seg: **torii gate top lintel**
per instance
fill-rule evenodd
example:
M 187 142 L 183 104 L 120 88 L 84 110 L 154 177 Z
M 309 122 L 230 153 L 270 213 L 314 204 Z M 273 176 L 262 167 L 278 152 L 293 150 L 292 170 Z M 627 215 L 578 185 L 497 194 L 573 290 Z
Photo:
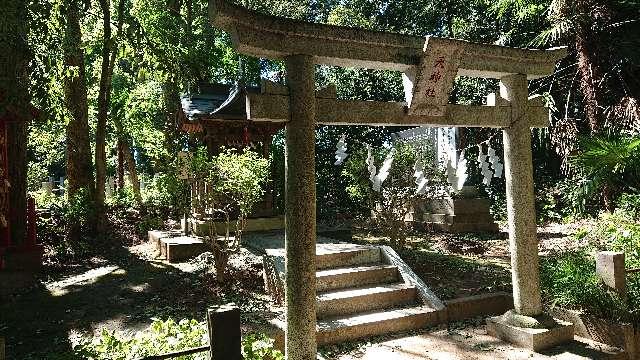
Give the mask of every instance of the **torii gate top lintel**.
M 555 63 L 566 55 L 566 50 L 562 48 L 543 50 L 520 49 L 430 36 L 424 37 L 331 25 L 313 23 L 262 14 L 231 3 L 225 0 L 209 0 L 210 19 L 213 25 L 228 32 L 239 52 L 254 56 L 275 59 L 281 59 L 288 55 L 297 54 L 313 55 L 317 63 L 330 65 L 395 70 L 405 72 L 418 65 L 428 47 L 456 48 L 461 50 L 458 74 L 476 77 L 499 78 L 511 74 L 527 74 L 529 80 L 553 74 Z

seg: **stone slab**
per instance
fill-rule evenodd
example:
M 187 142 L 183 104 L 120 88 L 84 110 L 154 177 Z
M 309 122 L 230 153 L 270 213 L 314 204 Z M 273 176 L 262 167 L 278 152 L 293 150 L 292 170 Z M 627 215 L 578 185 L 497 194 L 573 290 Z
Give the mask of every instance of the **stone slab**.
M 575 334 L 576 336 L 622 349 L 628 354 L 630 359 L 637 359 L 640 355 L 640 331 L 637 334 L 632 324 L 617 323 L 598 318 L 594 316 L 582 313 L 578 311 L 565 309 L 556 307 L 550 311 L 554 317 L 574 324 Z
M 411 269 L 390 246 L 381 246 L 382 255 L 385 262 L 392 265 L 396 266 L 399 272 L 401 277 L 405 283 L 416 287 L 419 296 L 423 303 L 428 305 L 432 308 L 439 311 L 438 314 L 445 314 L 444 311 L 440 312 L 440 310 L 445 310 L 445 305 L 439 298 Z
M 418 209 L 426 213 L 457 215 L 468 214 L 489 213 L 489 203 L 488 199 L 482 198 L 445 198 L 443 199 L 434 199 L 421 203 Z
M 487 331 L 489 335 L 536 352 L 558 345 L 572 341 L 574 337 L 574 328 L 573 324 L 560 320 L 556 320 L 559 326 L 549 329 L 523 328 L 514 326 L 506 323 L 501 316 L 487 318 Z
M 170 262 L 177 262 L 189 259 L 209 250 L 210 252 L 210 247 L 200 239 L 187 236 L 180 236 L 182 237 L 164 238 L 160 239 L 161 245 L 161 254 Z
M 161 251 L 161 244 L 160 239 L 164 238 L 181 236 L 183 233 L 179 230 L 171 230 L 167 231 L 163 230 L 149 230 L 148 233 L 148 241 L 155 245 L 158 251 Z
M 513 299 L 511 294 L 502 292 L 498 293 L 484 294 L 454 299 L 445 301 L 447 312 L 447 318 L 449 322 L 462 320 L 479 316 L 490 316 L 502 314 L 513 308 Z
M 604 251 L 596 253 L 596 272 L 605 285 L 616 291 L 620 296 L 626 296 L 626 281 L 625 258 L 624 252 Z
M 263 232 L 284 229 L 285 221 L 283 216 L 276 216 L 278 217 L 255 218 L 246 219 L 244 233 L 253 232 Z M 209 236 L 209 225 L 206 220 L 188 219 L 188 222 L 191 230 L 198 236 Z M 222 222 L 215 222 L 216 226 L 220 233 L 222 232 L 226 225 Z M 230 232 L 235 232 L 235 222 L 230 223 Z

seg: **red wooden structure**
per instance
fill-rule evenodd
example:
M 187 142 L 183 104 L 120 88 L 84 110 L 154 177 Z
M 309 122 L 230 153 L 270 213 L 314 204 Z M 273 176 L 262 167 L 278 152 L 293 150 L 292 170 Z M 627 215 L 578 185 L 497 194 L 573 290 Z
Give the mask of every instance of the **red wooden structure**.
M 11 221 L 14 209 L 10 206 L 9 195 L 11 188 L 11 180 L 9 176 L 8 140 L 8 134 L 7 130 L 9 123 L 14 122 L 27 121 L 36 116 L 37 110 L 33 108 L 29 117 L 24 115 L 18 116 L 16 111 L 9 110 L 5 112 L 5 115 L 0 117 L 0 269 L 6 269 L 8 265 L 7 259 L 10 257 L 16 259 L 16 268 L 23 268 L 37 266 L 41 263 L 43 247 L 36 242 L 36 218 L 35 203 L 34 199 L 29 197 L 27 200 L 27 210 L 24 216 L 27 226 L 26 239 L 20 243 L 13 243 L 11 236 Z

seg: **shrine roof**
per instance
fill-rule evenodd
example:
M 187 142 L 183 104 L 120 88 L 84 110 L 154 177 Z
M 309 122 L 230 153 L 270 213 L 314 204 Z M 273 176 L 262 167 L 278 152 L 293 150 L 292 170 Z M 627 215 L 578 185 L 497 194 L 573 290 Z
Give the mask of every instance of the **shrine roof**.
M 259 92 L 259 88 L 251 87 L 239 87 L 234 85 L 230 85 L 215 83 L 201 83 L 197 92 L 180 96 L 183 113 L 188 121 L 210 120 L 246 119 L 246 111 L 244 107 L 244 99 L 247 92 Z

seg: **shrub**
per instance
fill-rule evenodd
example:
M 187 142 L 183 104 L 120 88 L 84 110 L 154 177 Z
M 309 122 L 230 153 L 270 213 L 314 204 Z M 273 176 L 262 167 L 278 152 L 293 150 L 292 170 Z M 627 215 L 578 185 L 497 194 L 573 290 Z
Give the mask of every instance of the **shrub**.
M 230 254 L 237 252 L 240 248 L 242 233 L 245 227 L 245 222 L 255 204 L 262 199 L 269 172 L 269 160 L 248 149 L 239 152 L 234 149 L 224 149 L 216 156 L 210 157 L 205 148 L 200 148 L 192 158 L 191 166 L 192 178 L 206 182 L 206 191 L 197 198 L 198 205 L 208 216 L 209 238 L 212 244 L 215 263 L 217 280 L 222 283 L 225 279 L 226 269 Z M 222 219 L 224 223 L 223 235 L 220 236 L 215 223 L 217 219 Z M 232 221 L 236 224 L 233 228 L 234 238 L 230 237 Z
M 74 347 L 72 355 L 57 357 L 61 359 L 131 360 L 146 356 L 163 354 L 206 345 L 208 341 L 206 323 L 186 319 L 176 322 L 170 319 L 166 321 L 155 319 L 148 329 L 140 331 L 129 337 L 112 331 L 103 330 L 101 334 L 91 339 L 87 339 Z M 273 348 L 273 341 L 262 334 L 250 334 L 242 338 L 242 349 L 243 358 L 247 360 L 284 360 L 283 354 Z M 192 355 L 177 357 L 176 360 L 201 360 L 208 359 L 208 352 L 204 352 Z
M 372 155 L 378 164 L 392 151 L 394 152 L 393 161 L 387 178 L 382 184 L 379 191 L 375 191 L 370 180 L 370 174 L 366 164 L 367 152 L 362 150 L 351 155 L 344 168 L 343 175 L 349 178 L 349 184 L 347 192 L 354 202 L 359 202 L 369 209 L 375 223 L 390 240 L 392 246 L 403 246 L 408 232 L 408 228 L 405 222 L 405 218 L 416 205 L 418 200 L 438 197 L 446 194 L 446 187 L 443 173 L 435 165 L 435 153 L 432 147 L 401 143 L 396 143 L 392 149 L 383 149 Z M 428 181 L 427 190 L 422 194 L 417 194 L 417 189 L 414 166 L 418 157 L 422 158 L 424 178 Z M 379 173 L 381 169 L 376 169 Z
M 595 262 L 594 257 L 583 250 L 558 254 L 542 259 L 541 264 L 541 284 L 543 297 L 552 307 L 559 306 L 581 310 L 596 316 L 617 320 L 629 320 L 629 313 L 626 304 L 613 292 L 604 287 L 595 272 Z

